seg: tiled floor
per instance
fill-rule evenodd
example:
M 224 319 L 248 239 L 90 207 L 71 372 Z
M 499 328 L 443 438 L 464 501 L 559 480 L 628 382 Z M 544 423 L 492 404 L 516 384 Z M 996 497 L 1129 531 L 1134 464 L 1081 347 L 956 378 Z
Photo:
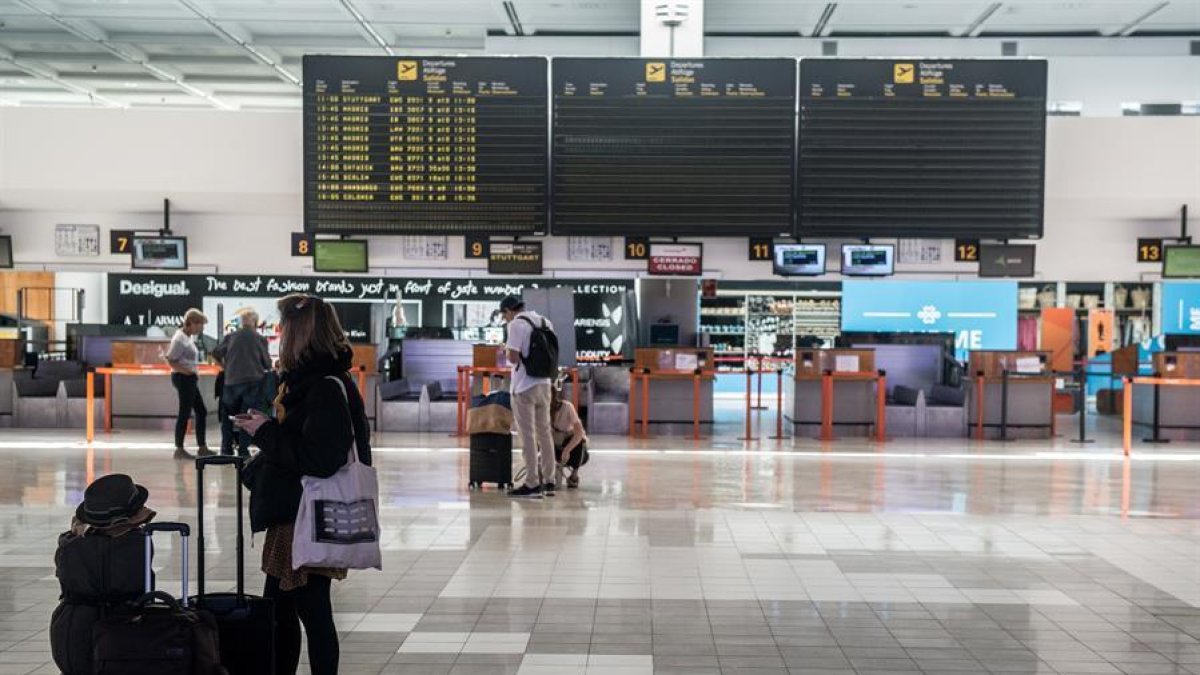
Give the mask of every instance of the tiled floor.
M 1140 446 L 1131 461 L 1123 460 L 1110 433 L 1087 447 L 1066 442 L 977 443 L 958 440 L 864 442 L 763 441 L 744 446 L 735 428 L 714 440 L 598 438 L 580 490 L 540 501 L 512 501 L 492 491 L 467 492 L 467 456 L 450 437 L 393 435 L 376 438 L 383 503 L 385 571 L 356 573 L 334 586 L 345 673 L 486 673 L 611 675 L 741 673 L 863 674 L 872 673 L 1122 673 L 1133 675 L 1200 673 L 1200 445 Z M 0 432 L 0 674 L 57 672 L 49 662 L 46 625 L 58 593 L 51 566 L 55 535 L 63 530 L 89 479 L 104 472 L 127 471 L 146 485 L 161 519 L 194 520 L 197 480 L 190 465 L 172 462 L 165 435 L 130 431 L 101 438 L 90 450 L 76 433 Z M 209 588 L 233 585 L 233 497 L 231 476 L 214 470 L 206 476 Z M 160 588 L 177 589 L 178 546 L 159 540 Z M 251 551 L 250 584 L 260 587 L 257 547 Z

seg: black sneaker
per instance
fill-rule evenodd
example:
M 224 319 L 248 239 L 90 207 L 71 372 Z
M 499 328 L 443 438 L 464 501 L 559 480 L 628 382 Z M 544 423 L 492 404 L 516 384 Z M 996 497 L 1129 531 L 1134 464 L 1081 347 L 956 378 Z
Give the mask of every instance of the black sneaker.
M 553 482 L 549 483 L 545 483 L 542 487 L 542 491 L 544 495 L 549 496 L 555 496 L 556 486 Z
M 195 459 L 195 456 L 190 453 L 181 447 L 177 447 L 174 452 L 173 457 L 176 460 L 182 460 L 186 461 Z
M 205 446 L 200 446 L 196 454 L 199 457 L 206 457 L 215 456 L 217 453 Z
M 542 498 L 542 490 L 540 486 L 531 487 L 522 485 L 509 491 L 507 494 L 511 497 L 524 498 L 533 498 L 538 499 Z

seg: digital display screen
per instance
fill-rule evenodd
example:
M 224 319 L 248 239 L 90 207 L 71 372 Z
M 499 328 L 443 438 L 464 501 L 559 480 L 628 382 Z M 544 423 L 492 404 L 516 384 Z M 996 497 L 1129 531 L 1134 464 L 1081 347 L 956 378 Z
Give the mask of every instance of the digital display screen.
M 553 232 L 558 235 L 623 236 L 790 236 L 793 228 L 793 193 L 795 149 L 795 59 L 732 59 L 554 58 L 552 62 L 553 129 Z
M 805 59 L 800 62 L 798 175 L 796 195 L 798 236 L 1003 239 L 1040 237 L 1043 232 L 1047 72 L 1047 61 L 1030 59 Z
M 1030 245 L 982 244 L 979 250 L 979 276 L 986 278 L 999 278 L 1032 277 L 1035 273 L 1035 262 L 1036 246 Z
M 842 249 L 842 264 L 841 273 L 846 276 L 887 276 L 894 273 L 894 247 L 890 245 L 844 245 Z
M 1162 274 L 1163 278 L 1200 278 L 1200 246 L 1168 246 L 1163 249 L 1164 258 Z
M 364 240 L 319 240 L 314 241 L 313 256 L 313 271 L 320 272 L 365 273 L 369 268 L 368 242 Z
M 305 231 L 316 233 L 355 234 L 517 235 L 547 233 L 547 59 L 540 57 L 397 57 L 307 56 L 303 58 L 304 197 Z
M 793 244 L 774 244 L 774 273 L 781 276 L 818 276 L 826 273 L 825 265 L 826 249 L 824 245 Z
M 133 269 L 173 270 L 184 270 L 188 269 L 187 252 L 187 239 L 182 237 L 134 237 L 131 243 L 132 251 L 131 265 Z
M 543 253 L 542 242 L 492 242 L 489 247 L 488 264 L 488 273 L 493 274 L 510 274 L 541 275 L 543 271 Z

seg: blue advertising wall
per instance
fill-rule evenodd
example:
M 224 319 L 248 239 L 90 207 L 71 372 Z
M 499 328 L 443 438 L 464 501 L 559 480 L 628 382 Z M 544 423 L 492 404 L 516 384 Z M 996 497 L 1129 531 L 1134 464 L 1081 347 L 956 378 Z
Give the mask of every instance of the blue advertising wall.
M 1006 281 L 967 281 L 925 282 L 845 280 L 842 289 L 842 330 L 860 332 L 955 332 L 958 358 L 965 359 L 967 352 L 974 349 L 1005 350 L 1017 347 L 1017 283 Z
M 1162 334 L 1200 334 L 1200 283 L 1190 282 L 1163 282 L 1162 287 Z

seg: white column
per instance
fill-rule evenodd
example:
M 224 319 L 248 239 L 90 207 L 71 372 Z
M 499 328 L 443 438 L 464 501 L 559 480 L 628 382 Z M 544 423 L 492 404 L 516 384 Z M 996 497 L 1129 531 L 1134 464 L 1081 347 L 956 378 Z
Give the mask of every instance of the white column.
M 641 0 L 640 54 L 644 57 L 702 57 L 704 53 L 704 0 Z

